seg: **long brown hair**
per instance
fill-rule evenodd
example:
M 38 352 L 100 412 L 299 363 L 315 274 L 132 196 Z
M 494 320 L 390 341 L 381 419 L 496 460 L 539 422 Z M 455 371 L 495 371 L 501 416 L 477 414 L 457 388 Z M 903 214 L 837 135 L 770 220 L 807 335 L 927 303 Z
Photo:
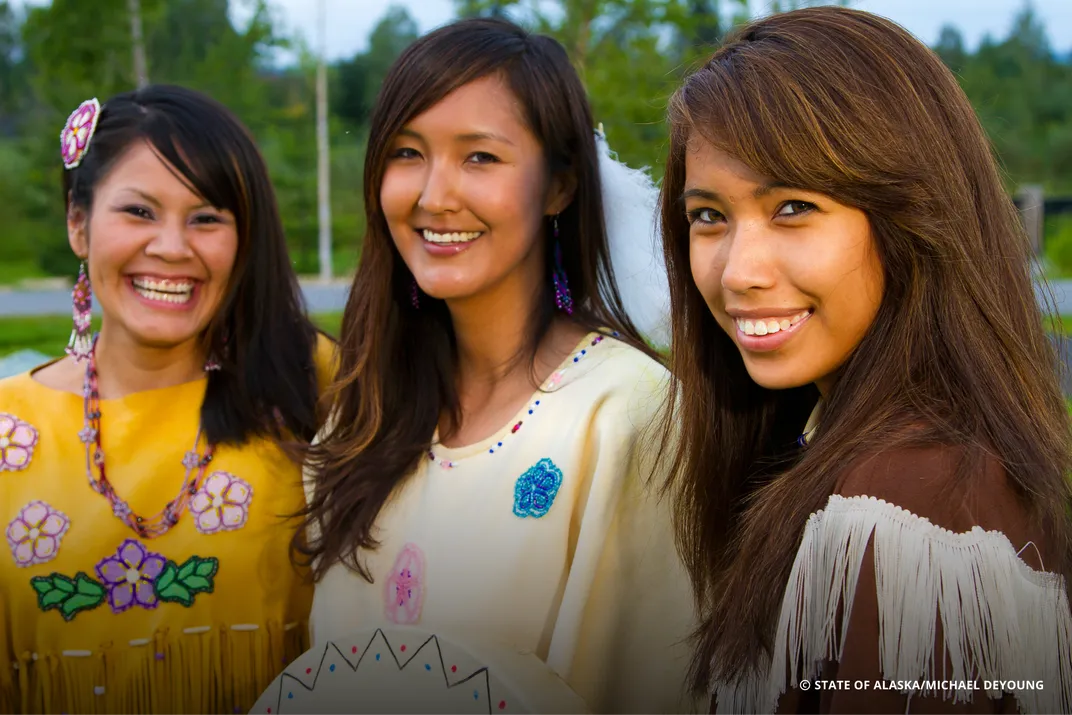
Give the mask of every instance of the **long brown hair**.
M 703 615 L 690 680 L 694 689 L 747 676 L 768 657 L 787 580 L 808 516 L 823 506 L 845 467 L 866 453 L 908 443 L 954 445 L 976 460 L 989 453 L 1001 461 L 1026 510 L 1054 549 L 1046 565 L 1067 576 L 1072 548 L 1068 518 L 1069 420 L 1058 383 L 1054 349 L 1046 337 L 1031 278 L 1029 246 L 974 111 L 954 78 L 935 55 L 899 26 L 869 13 L 823 6 L 772 16 L 738 30 L 674 95 L 669 108 L 671 140 L 662 194 L 662 222 L 672 295 L 676 420 L 683 432 L 675 458 L 678 538 Z M 751 380 L 735 345 L 714 320 L 689 275 L 689 228 L 681 201 L 689 139 L 706 141 L 768 178 L 826 195 L 866 213 L 885 275 L 885 291 L 877 317 L 825 399 L 821 433 L 803 453 L 792 445 L 818 395 L 813 386 L 780 391 L 766 390 Z M 963 462 L 958 477 L 969 480 L 976 465 Z
M 367 233 L 342 324 L 339 378 L 334 388 L 334 425 L 310 455 L 316 472 L 315 492 L 306 511 L 306 525 L 315 524 L 320 535 L 305 544 L 300 537 L 293 542 L 298 558 L 311 561 L 316 579 L 340 562 L 371 582 L 372 576 L 360 559 L 359 550 L 376 548 L 372 525 L 391 492 L 427 457 L 440 415 L 447 415 L 450 427 L 460 424 L 460 410 L 455 384 L 455 342 L 450 315 L 444 302 L 421 295 L 419 309 L 412 308 L 410 294 L 412 277 L 394 245 L 380 205 L 380 192 L 389 150 L 397 133 L 410 121 L 465 84 L 495 74 L 502 76 L 522 107 L 527 124 L 543 148 L 549 172 L 570 172 L 577 183 L 573 201 L 559 216 L 562 256 L 575 306 L 571 319 L 590 330 L 605 328 L 619 332 L 622 339 L 650 353 L 624 312 L 610 265 L 604 223 L 593 122 L 585 92 L 561 45 L 549 37 L 532 34 L 507 21 L 477 19 L 455 22 L 418 39 L 397 60 L 386 77 L 371 117 L 364 181 Z M 531 319 L 526 356 L 530 361 L 555 316 L 552 288 L 552 250 L 546 250 L 544 292 Z

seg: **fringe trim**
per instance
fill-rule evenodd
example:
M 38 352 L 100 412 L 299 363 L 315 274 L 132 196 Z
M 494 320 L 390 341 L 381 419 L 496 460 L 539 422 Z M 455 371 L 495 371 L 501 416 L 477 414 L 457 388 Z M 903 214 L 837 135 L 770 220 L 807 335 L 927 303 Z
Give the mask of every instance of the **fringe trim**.
M 773 713 L 783 692 L 801 679 L 818 679 L 824 660 L 841 660 L 845 641 L 837 642 L 848 626 L 864 553 L 872 534 L 879 617 L 879 662 L 882 678 L 892 681 L 955 680 L 1042 681 L 1044 690 L 1011 690 L 1023 712 L 1072 712 L 1072 615 L 1060 575 L 1036 571 L 1020 559 L 1005 534 L 976 527 L 966 533 L 954 533 L 895 505 L 873 497 L 831 495 L 826 508 L 810 516 L 787 586 L 773 646 L 778 660 L 755 677 L 713 685 L 719 712 Z M 939 613 L 943 630 L 943 654 L 934 652 Z M 953 702 L 971 702 L 971 691 L 955 691 Z M 988 697 L 1001 698 L 1001 690 L 988 690 Z M 946 655 L 953 672 L 944 672 Z M 937 694 L 943 691 L 920 691 L 920 695 Z M 844 603 L 840 622 L 836 614 Z
M 0 712 L 81 713 L 220 713 L 248 712 L 276 675 L 308 648 L 307 625 L 270 623 L 263 626 L 215 626 L 170 633 L 162 629 L 152 638 L 111 644 L 99 651 L 70 651 L 47 653 L 20 653 L 14 662 L 2 662 L 6 670 L 0 678 Z

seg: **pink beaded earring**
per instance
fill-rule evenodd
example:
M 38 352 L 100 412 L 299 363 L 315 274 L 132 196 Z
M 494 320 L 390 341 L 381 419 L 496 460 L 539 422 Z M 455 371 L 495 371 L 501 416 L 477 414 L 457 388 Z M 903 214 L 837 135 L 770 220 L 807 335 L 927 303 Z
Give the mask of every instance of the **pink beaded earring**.
M 78 278 L 72 292 L 72 301 L 73 329 L 65 352 L 79 362 L 88 358 L 92 349 L 91 319 L 92 301 L 92 290 L 85 263 L 81 262 Z

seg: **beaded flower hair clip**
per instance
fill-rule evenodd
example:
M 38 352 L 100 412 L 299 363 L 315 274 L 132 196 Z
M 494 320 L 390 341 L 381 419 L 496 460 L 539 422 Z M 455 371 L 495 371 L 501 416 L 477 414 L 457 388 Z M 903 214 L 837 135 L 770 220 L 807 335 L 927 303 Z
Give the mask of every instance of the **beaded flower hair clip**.
M 83 102 L 69 117 L 60 135 L 61 143 L 61 155 L 66 169 L 73 169 L 79 165 L 88 151 L 91 140 L 96 129 L 101 110 L 101 107 L 96 97 Z

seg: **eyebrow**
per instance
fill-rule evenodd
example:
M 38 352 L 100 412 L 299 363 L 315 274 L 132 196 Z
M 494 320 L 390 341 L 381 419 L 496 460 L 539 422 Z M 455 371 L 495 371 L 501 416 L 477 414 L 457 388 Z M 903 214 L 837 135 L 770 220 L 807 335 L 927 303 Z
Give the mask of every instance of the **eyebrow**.
M 123 189 L 139 196 L 143 199 L 157 208 L 161 208 L 161 203 L 153 196 L 139 189 L 132 187 L 125 187 Z M 193 210 L 199 210 L 205 208 L 218 208 L 212 206 L 209 202 L 204 201 L 191 209 Z
M 472 132 L 454 136 L 456 142 L 474 142 L 484 140 L 489 140 L 515 146 L 515 142 L 502 135 L 491 132 Z M 399 135 L 407 136 L 418 139 L 424 140 L 424 138 L 420 133 L 408 128 L 399 129 Z
M 772 181 L 763 184 L 755 188 L 752 193 L 753 198 L 760 199 L 774 191 L 780 189 L 788 189 L 793 187 L 783 182 L 777 181 Z M 709 190 L 698 188 L 695 188 L 684 191 L 681 197 L 681 201 L 685 201 L 690 198 L 701 198 L 710 201 L 721 201 L 722 199 L 717 193 Z

